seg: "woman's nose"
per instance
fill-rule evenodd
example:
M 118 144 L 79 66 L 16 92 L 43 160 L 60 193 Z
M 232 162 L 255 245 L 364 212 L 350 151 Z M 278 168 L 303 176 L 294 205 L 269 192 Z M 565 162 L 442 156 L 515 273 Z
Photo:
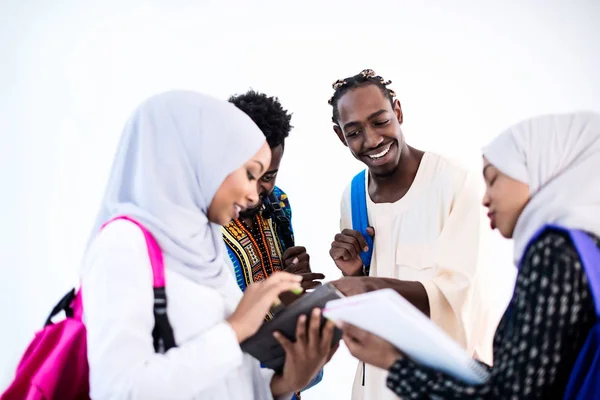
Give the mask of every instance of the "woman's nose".
M 487 191 L 487 189 L 482 199 L 482 205 L 487 208 L 489 208 L 490 204 L 490 197 Z

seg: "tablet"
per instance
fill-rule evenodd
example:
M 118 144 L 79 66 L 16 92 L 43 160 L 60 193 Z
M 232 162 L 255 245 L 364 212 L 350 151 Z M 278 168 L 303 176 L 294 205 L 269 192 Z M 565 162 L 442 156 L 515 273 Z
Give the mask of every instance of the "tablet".
M 304 295 L 297 300 L 287 306 L 280 308 L 275 314 L 271 321 L 265 321 L 256 334 L 255 334 L 241 343 L 241 347 L 242 351 L 251 355 L 262 363 L 263 366 L 275 370 L 278 374 L 282 371 L 285 360 L 285 351 L 279 343 L 273 336 L 274 331 L 278 331 L 291 341 L 295 341 L 295 336 L 298 318 L 303 314 L 309 316 L 311 311 L 315 308 L 323 309 L 328 301 L 339 299 L 345 296 L 332 285 L 327 283 L 318 287 L 313 291 Z M 342 332 L 336 327 L 334 330 L 334 336 L 332 345 L 336 345 L 340 340 L 342 336 Z M 322 329 L 326 321 L 325 317 L 321 316 L 321 327 Z

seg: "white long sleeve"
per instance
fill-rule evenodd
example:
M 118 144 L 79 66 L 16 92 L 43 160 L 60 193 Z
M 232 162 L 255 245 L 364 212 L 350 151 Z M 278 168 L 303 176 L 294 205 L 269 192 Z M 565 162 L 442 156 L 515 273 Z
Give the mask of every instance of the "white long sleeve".
M 155 323 L 153 313 L 152 273 L 143 234 L 136 226 L 126 221 L 116 221 L 107 226 L 96 238 L 85 261 L 82 283 L 85 322 L 87 330 L 91 393 L 93 399 L 237 399 L 241 398 L 272 399 L 269 387 L 271 376 L 261 372 L 258 361 L 242 353 L 234 332 L 225 319 L 236 306 L 241 294 L 232 278 L 222 289 L 217 290 L 197 284 L 166 269 L 166 289 L 168 305 L 168 314 L 178 347 L 171 349 L 164 354 L 155 354 L 151 332 Z

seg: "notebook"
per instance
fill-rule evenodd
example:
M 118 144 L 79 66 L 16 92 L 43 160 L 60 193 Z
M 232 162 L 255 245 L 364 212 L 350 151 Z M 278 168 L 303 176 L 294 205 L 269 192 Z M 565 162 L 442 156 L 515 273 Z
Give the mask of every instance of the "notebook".
M 348 323 L 375 334 L 387 340 L 416 362 L 445 373 L 468 384 L 479 384 L 484 382 L 488 376 L 486 369 L 480 365 L 468 355 L 464 349 L 428 318 L 410 303 L 396 292 L 391 289 L 383 289 L 363 294 L 329 301 L 323 311 L 324 316 L 334 321 L 340 321 Z
M 281 373 L 285 360 L 285 351 L 279 343 L 273 336 L 273 332 L 278 331 L 290 340 L 295 342 L 295 336 L 298 318 L 303 314 L 308 316 L 315 307 L 321 309 L 331 300 L 342 298 L 344 296 L 332 285 L 327 283 L 318 287 L 313 291 L 306 294 L 287 306 L 281 307 L 274 311 L 274 318 L 270 321 L 263 323 L 258 332 L 240 344 L 242 351 L 251 355 L 260 361 L 262 365 Z M 336 327 L 334 330 L 333 345 L 337 344 L 341 340 L 342 332 Z M 321 329 L 326 322 L 325 317 L 321 316 Z

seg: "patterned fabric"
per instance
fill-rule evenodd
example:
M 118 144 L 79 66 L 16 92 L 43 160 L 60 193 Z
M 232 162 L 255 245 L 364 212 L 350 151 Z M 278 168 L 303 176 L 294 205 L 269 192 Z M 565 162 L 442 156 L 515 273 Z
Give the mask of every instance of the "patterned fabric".
M 494 366 L 490 370 L 490 378 L 485 384 L 476 386 L 467 385 L 444 374 L 417 364 L 406 358 L 400 359 L 391 367 L 386 385 L 400 397 L 410 399 L 436 397 L 447 399 L 475 398 L 480 399 L 498 399 L 562 398 L 574 363 L 596 319 L 593 299 L 578 255 L 570 239 L 563 232 L 547 231 L 531 244 L 520 267 L 512 300 L 498 328 L 494 341 Z M 600 239 L 592 235 L 596 243 L 600 248 Z
M 290 229 L 292 232 L 292 236 L 293 234 L 293 229 L 291 224 L 292 218 L 292 212 L 291 207 L 289 203 L 288 197 L 286 193 L 276 186 L 275 187 L 273 191 L 273 192 L 276 198 L 279 199 L 280 205 L 281 206 L 284 213 L 290 222 Z
M 282 238 L 282 234 L 273 220 L 264 218 L 261 211 L 254 218 L 254 229 L 250 229 L 241 219 L 234 220 L 223 227 L 223 235 L 230 258 L 234 266 L 237 283 L 243 292 L 250 283 L 264 280 L 275 272 L 283 270 L 282 256 L 286 249 Z M 290 204 L 286 194 L 276 186 L 273 193 L 278 198 L 283 211 L 290 221 L 292 216 Z

